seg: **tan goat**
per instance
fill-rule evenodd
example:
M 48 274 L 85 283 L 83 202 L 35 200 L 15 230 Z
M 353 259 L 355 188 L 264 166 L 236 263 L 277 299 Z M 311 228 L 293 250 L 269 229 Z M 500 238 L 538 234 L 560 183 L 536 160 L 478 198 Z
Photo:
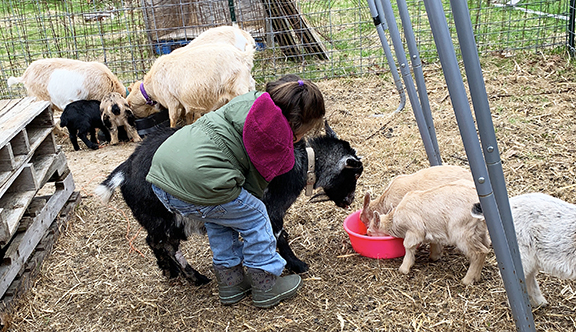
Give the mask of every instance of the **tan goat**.
M 241 29 L 236 26 L 221 26 L 219 27 L 211 28 L 204 31 L 185 46 L 174 50 L 170 53 L 179 52 L 194 47 L 205 44 L 222 43 L 226 43 L 236 47 L 241 51 L 246 52 L 253 52 L 256 44 L 252 36 L 246 31 Z
M 255 82 L 250 73 L 253 61 L 253 53 L 242 52 L 235 47 L 224 43 L 216 43 L 192 47 L 182 51 L 161 56 L 153 65 L 140 85 L 131 87 L 131 91 L 127 99 L 137 117 L 141 117 L 158 112 L 150 104 L 151 100 L 169 109 L 170 126 L 175 127 L 181 116 L 185 115 L 187 124 L 192 123 L 202 115 L 219 108 L 235 97 L 255 89 Z M 144 90 L 148 98 L 144 95 Z
M 81 100 L 96 100 L 101 101 L 104 96 L 111 92 L 116 92 L 123 96 L 126 96 L 126 88 L 110 70 L 106 65 L 98 62 L 86 62 L 78 60 L 61 58 L 47 58 L 32 62 L 21 77 L 9 77 L 8 82 L 8 87 L 18 83 L 23 83 L 29 96 L 35 97 L 40 100 L 50 101 L 55 109 L 61 111 L 71 102 Z
M 386 214 L 399 203 L 407 192 L 418 190 L 424 190 L 461 179 L 473 180 L 472 176 L 469 170 L 458 166 L 448 165 L 428 167 L 411 174 L 398 176 L 393 179 L 380 197 L 372 201 L 369 193 L 365 193 L 363 208 L 359 219 L 368 227 L 375 211 L 381 214 Z
M 375 211 L 373 220 L 368 228 L 368 234 L 374 236 L 390 235 L 395 237 L 404 238 L 403 242 L 406 252 L 399 271 L 405 274 L 409 272 L 415 261 L 415 254 L 417 247 L 420 243 L 430 243 L 430 259 L 434 261 L 439 259 L 444 245 L 455 245 L 470 261 L 470 266 L 462 282 L 467 286 L 480 279 L 483 265 L 491 243 L 486 224 L 482 219 L 473 217 L 470 211 L 474 205 L 479 199 L 473 182 L 468 180 L 459 180 L 454 182 L 423 191 L 413 191 L 406 194 L 398 205 L 385 215 L 381 215 Z
M 134 113 L 137 118 L 144 118 L 160 111 L 161 105 L 169 109 L 171 125 L 173 128 L 184 112 L 186 116 L 186 123 L 192 123 L 202 115 L 223 105 L 236 96 L 255 89 L 255 82 L 250 74 L 253 66 L 253 60 L 255 48 L 255 41 L 249 33 L 234 26 L 222 26 L 206 30 L 184 47 L 176 49 L 169 54 L 158 58 L 145 77 L 144 82 L 138 81 L 132 84 L 130 88 L 130 93 L 127 99 Z M 173 87 L 182 82 L 187 84 L 192 88 L 188 91 L 178 91 Z M 173 89 L 162 92 L 149 92 L 148 84 L 155 84 L 157 89 Z M 238 52 L 232 50 L 223 45 L 228 45 L 236 48 Z M 217 58 L 212 57 L 211 51 L 219 53 Z M 237 67 L 244 65 L 246 71 Z M 147 94 L 149 98 L 145 97 L 142 90 Z M 204 47 L 212 44 L 213 48 Z M 165 104 L 171 101 L 171 105 Z

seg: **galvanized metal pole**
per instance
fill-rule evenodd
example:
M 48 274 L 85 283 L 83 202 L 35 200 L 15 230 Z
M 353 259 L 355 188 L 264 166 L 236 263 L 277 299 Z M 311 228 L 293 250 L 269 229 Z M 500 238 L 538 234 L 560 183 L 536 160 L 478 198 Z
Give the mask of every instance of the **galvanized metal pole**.
M 413 82 L 408 63 L 404 50 L 402 40 L 396 22 L 392 7 L 389 1 L 375 0 L 378 15 L 385 17 L 387 22 L 397 59 L 399 63 L 400 69 L 404 83 L 413 111 L 430 165 L 434 166 L 442 163 L 438 153 L 435 152 L 434 144 L 428 129 L 428 125 L 424 116 L 417 92 Z
M 400 104 L 394 112 L 395 113 L 399 112 L 404 108 L 406 100 L 405 92 L 402 83 L 398 70 L 385 34 L 387 27 L 384 17 L 379 15 L 375 4 L 373 0 L 369 0 L 368 3 L 373 20 L 375 26 L 385 53 L 386 58 L 397 89 L 399 93 L 400 99 Z
M 480 64 L 471 21 L 468 8 L 465 2 L 451 0 L 452 12 L 453 13 L 461 51 L 464 63 L 470 93 L 476 117 L 477 124 L 485 159 L 507 240 L 519 281 L 524 288 L 525 302 L 530 302 L 525 288 L 525 277 L 517 243 L 517 238 L 511 213 L 507 190 L 493 124 L 482 72 Z
M 495 196 L 492 191 L 492 186 L 483 157 L 463 82 L 451 37 L 449 31 L 442 3 L 436 0 L 424 0 L 424 2 L 440 60 L 464 145 L 484 213 L 498 263 L 507 293 L 517 330 L 522 331 L 535 331 L 534 323 L 530 305 L 526 300 L 525 294 L 524 279 L 518 277 L 506 233 L 504 229 Z M 480 98 L 477 91 L 475 92 L 477 103 Z M 463 27 L 457 25 L 457 29 Z M 485 132 L 485 136 L 491 133 Z M 468 59 L 469 64 L 473 62 Z
M 575 30 L 576 8 L 576 0 L 570 0 L 569 5 L 569 11 L 568 32 L 568 41 L 569 51 L 572 57 L 573 55 L 574 57 L 575 49 L 575 36 L 576 32 Z
M 412 69 L 416 83 L 419 97 L 423 112 L 432 141 L 437 160 L 441 161 L 441 158 L 438 145 L 429 101 L 423 73 L 422 66 L 417 46 L 407 5 L 405 0 L 397 0 L 398 10 L 404 32 L 404 36 L 408 47 L 412 65 Z

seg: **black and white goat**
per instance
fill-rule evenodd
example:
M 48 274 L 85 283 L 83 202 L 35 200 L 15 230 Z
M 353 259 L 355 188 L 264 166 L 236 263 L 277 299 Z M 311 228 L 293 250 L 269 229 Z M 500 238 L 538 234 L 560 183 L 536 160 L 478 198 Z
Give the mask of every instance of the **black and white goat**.
M 136 219 L 147 231 L 147 242 L 155 254 L 159 266 L 168 277 L 175 277 L 181 274 L 198 285 L 206 284 L 210 280 L 190 266 L 179 249 L 180 242 L 187 239 L 192 232 L 202 230 L 204 225 L 198 225 L 176 214 L 169 212 L 157 198 L 145 178 L 150 167 L 153 155 L 160 145 L 178 129 L 172 128 L 162 128 L 148 136 L 135 150 L 133 154 L 113 171 L 96 189 L 96 193 L 104 202 L 108 202 L 117 187 L 120 187 L 123 197 Z M 347 141 L 339 139 L 326 122 L 326 135 L 308 139 L 307 142 L 301 141 L 295 145 L 295 166 L 291 171 L 273 179 L 266 190 L 263 199 L 270 217 L 273 230 L 277 237 L 277 245 L 280 255 L 286 259 L 288 269 L 300 273 L 308 270 L 308 265 L 296 257 L 289 245 L 288 236 L 283 227 L 283 219 L 287 210 L 296 200 L 309 181 L 308 156 L 306 149 L 307 144 L 315 151 L 315 169 L 313 173 L 316 179 L 314 188 L 322 188 L 323 192 L 312 197 L 311 201 L 332 200 L 337 206 L 347 208 L 353 201 L 357 180 L 363 170 L 362 163 Z
M 69 103 L 65 108 L 60 118 L 60 126 L 68 129 L 70 139 L 75 151 L 80 150 L 77 140 L 77 136 L 85 143 L 88 148 L 93 149 L 98 149 L 99 146 L 96 134 L 96 129 L 99 129 L 104 135 L 106 141 L 110 141 L 111 138 L 108 130 L 101 119 L 100 110 L 100 101 L 94 100 L 80 100 Z M 90 141 L 87 137 L 87 134 L 90 134 Z

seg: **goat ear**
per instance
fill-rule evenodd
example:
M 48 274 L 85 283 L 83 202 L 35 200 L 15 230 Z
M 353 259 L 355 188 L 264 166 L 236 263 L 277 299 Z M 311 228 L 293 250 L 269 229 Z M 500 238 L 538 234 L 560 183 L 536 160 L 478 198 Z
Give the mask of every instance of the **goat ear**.
M 472 217 L 482 219 L 484 219 L 483 210 L 482 212 L 481 204 L 479 203 L 475 203 L 472 208 L 471 211 L 471 213 Z
M 363 211 L 367 209 L 371 201 L 371 197 L 369 192 L 366 192 L 364 197 L 363 206 Z
M 381 220 L 380 215 L 377 211 L 374 211 L 372 220 L 370 222 L 369 228 L 372 229 L 379 229 L 380 224 Z
M 354 157 L 350 157 L 346 159 L 346 168 L 358 168 L 362 167 L 362 162 L 358 159 Z
M 325 128 L 326 136 L 336 138 L 336 139 L 338 138 L 336 134 L 329 125 L 326 119 L 325 121 Z

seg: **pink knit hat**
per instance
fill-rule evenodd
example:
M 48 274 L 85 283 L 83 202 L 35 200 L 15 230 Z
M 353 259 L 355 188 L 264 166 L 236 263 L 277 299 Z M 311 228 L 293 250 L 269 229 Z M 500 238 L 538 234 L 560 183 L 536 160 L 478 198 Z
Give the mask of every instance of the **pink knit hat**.
M 264 177 L 266 181 L 270 181 L 275 177 L 289 171 L 293 168 L 295 161 L 294 155 L 293 134 L 288 122 L 280 108 L 276 106 L 268 93 L 264 93 L 256 99 L 247 116 L 243 130 L 243 139 L 246 150 L 250 159 L 260 174 Z

